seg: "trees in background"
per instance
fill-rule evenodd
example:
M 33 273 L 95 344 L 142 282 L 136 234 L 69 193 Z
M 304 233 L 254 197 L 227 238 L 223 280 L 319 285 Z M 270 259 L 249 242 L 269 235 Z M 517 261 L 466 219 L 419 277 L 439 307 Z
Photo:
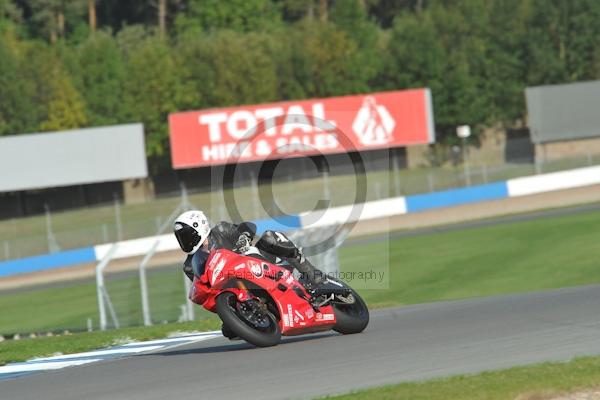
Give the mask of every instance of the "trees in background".
M 477 126 L 500 122 L 510 125 L 525 115 L 523 92 L 525 86 L 600 79 L 600 2 L 591 0 L 231 0 L 0 0 L 0 135 L 140 121 L 146 126 L 148 153 L 155 171 L 168 163 L 167 115 L 172 111 L 426 86 L 432 89 L 438 139 L 453 138 L 455 125 L 466 123 Z

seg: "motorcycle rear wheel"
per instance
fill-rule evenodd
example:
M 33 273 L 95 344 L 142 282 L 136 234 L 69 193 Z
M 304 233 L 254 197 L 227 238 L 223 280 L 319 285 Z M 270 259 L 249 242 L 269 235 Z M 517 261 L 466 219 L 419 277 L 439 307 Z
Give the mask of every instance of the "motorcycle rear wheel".
M 238 312 L 239 303 L 235 294 L 231 292 L 223 292 L 216 297 L 216 309 L 219 316 L 225 325 L 238 336 L 246 341 L 259 347 L 270 347 L 278 344 L 281 338 L 281 334 L 278 322 L 275 316 L 271 312 L 266 312 L 264 316 L 268 322 L 268 326 L 261 328 L 253 326 L 250 321 Z

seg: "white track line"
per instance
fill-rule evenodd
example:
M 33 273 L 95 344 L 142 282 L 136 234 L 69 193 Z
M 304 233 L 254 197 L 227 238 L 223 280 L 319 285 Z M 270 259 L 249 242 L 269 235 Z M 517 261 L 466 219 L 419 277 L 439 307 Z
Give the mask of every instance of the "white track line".
M 43 358 L 38 358 L 30 360 L 32 362 L 49 361 L 58 360 L 62 360 L 78 358 L 87 357 L 108 356 L 118 354 L 132 354 L 155 350 L 164 347 L 162 346 L 143 346 L 145 347 L 127 348 L 117 348 L 113 349 L 111 348 L 103 350 L 93 351 L 81 353 L 77 353 Z
M 193 342 L 203 340 L 209 338 L 217 337 L 221 335 L 220 331 L 212 331 L 210 332 L 204 332 L 199 334 L 161 339 L 154 340 L 142 342 L 134 342 L 125 344 L 122 346 L 131 346 L 163 344 L 172 344 L 182 342 Z
M 22 372 L 31 372 L 49 370 L 53 370 L 60 369 L 71 366 L 76 366 L 96 362 L 102 359 L 89 359 L 87 360 L 83 360 L 61 361 L 42 363 L 32 363 L 14 364 L 0 367 L 0 376 L 3 374 L 10 374 Z
M 10 379 L 10 375 L 25 373 L 39 372 L 49 370 L 54 370 L 87 364 L 110 359 L 121 358 L 120 356 L 132 355 L 157 350 L 164 350 L 215 338 L 221 337 L 221 333 L 216 331 L 177 337 L 141 342 L 136 342 L 105 349 L 94 351 L 47 357 L 33 359 L 25 362 L 12 364 L 0 367 L 0 380 L 4 376 Z

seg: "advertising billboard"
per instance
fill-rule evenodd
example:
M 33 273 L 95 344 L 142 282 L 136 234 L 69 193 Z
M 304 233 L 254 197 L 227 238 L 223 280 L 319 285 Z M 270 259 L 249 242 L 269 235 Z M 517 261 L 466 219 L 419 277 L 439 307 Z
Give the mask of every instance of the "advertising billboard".
M 128 124 L 66 131 L 8 136 L 0 138 L 0 169 L 3 173 L 0 183 L 0 192 L 6 192 L 116 181 L 148 177 L 148 172 L 145 151 L 143 124 Z
M 430 89 L 414 89 L 369 94 L 243 106 L 174 113 L 169 116 L 172 165 L 176 169 L 294 157 L 368 150 L 432 143 L 435 137 Z
M 557 85 L 551 85 L 535 87 L 529 87 L 525 90 L 528 114 L 528 118 L 532 142 L 537 144 L 549 142 L 600 137 L 600 114 L 597 107 L 600 102 L 600 81 L 591 81 Z

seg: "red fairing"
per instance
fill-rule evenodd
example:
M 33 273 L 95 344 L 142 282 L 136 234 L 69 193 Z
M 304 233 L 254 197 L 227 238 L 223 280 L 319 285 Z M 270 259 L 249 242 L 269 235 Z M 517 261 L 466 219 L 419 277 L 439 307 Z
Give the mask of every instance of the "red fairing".
M 210 311 L 215 313 L 214 306 L 215 308 L 214 298 L 211 294 L 211 288 L 205 283 L 207 282 L 204 276 L 201 278 L 195 277 L 189 294 L 189 299 L 193 302 L 204 307 Z
M 239 254 L 223 249 L 212 252 L 207 261 L 205 272 L 201 277 L 195 277 L 189 296 L 191 301 L 202 306 L 212 312 L 216 312 L 215 305 L 215 298 L 224 291 L 229 291 L 237 295 L 239 301 L 244 301 L 252 297 L 250 288 L 261 288 L 267 291 L 277 306 L 279 313 L 279 324 L 283 335 L 296 335 L 331 329 L 336 321 L 332 306 L 321 307 L 317 313 L 307 300 L 309 296 L 303 287 L 288 270 L 283 267 L 269 263 L 259 258 Z

